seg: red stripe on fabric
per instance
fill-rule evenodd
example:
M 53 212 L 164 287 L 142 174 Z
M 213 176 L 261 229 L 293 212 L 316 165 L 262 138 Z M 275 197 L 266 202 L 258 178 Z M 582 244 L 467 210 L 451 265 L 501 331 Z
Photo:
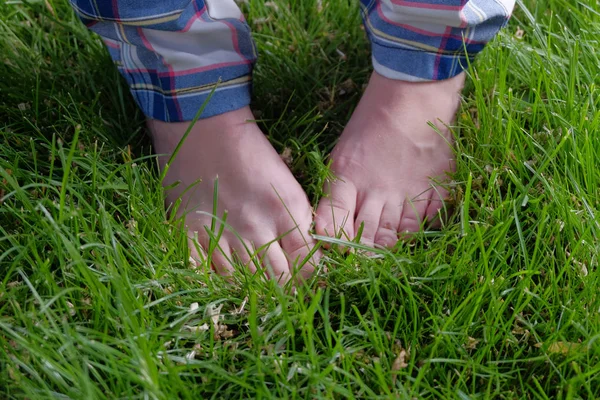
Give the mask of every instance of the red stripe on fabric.
M 195 7 L 197 10 L 195 14 L 189 20 L 181 31 L 182 32 L 188 32 L 191 28 L 192 24 L 197 20 L 201 19 L 202 15 L 207 12 L 206 11 L 206 7 L 204 7 L 200 10 L 199 11 L 195 2 Z
M 183 71 L 179 71 L 174 73 L 175 76 L 181 76 L 192 73 L 196 73 L 205 72 L 210 70 L 228 67 L 232 66 L 243 65 L 247 65 L 253 62 L 248 60 L 244 60 L 242 61 L 235 61 L 216 64 L 211 65 L 203 67 L 200 67 Z
M 231 31 L 232 39 L 232 43 L 236 52 L 245 62 L 239 64 L 245 64 L 252 63 L 252 61 L 247 59 L 240 49 L 237 34 L 237 29 L 229 22 L 225 20 L 218 20 L 212 19 L 209 14 L 212 22 L 224 23 Z M 245 21 L 243 13 L 241 17 L 241 22 Z M 202 11 L 206 11 L 206 4 Z
M 461 28 L 466 28 L 468 24 L 467 20 L 465 17 L 464 12 L 464 8 L 466 4 L 466 0 L 462 0 L 461 3 L 461 9 L 459 14 L 461 21 L 460 29 Z M 472 43 L 474 42 L 469 42 Z M 484 43 L 486 42 L 481 42 Z
M 201 12 L 197 12 L 192 16 L 186 24 L 180 31 L 181 32 L 188 32 L 195 21 L 199 19 L 202 15 L 202 13 Z
M 108 40 L 109 39 L 103 39 L 103 41 L 107 47 L 116 48 L 114 49 L 118 49 L 121 47 L 118 44 Z
M 145 46 L 159 56 L 163 64 L 167 68 L 169 72 L 164 74 L 162 77 L 170 77 L 171 90 L 175 91 L 176 87 L 175 86 L 175 79 L 176 75 L 171 65 L 167 64 L 162 56 L 156 52 L 152 45 L 145 36 L 141 27 L 138 27 L 137 30 L 138 34 L 142 40 Z M 183 115 L 176 96 L 173 96 L 172 100 L 176 108 L 179 120 L 183 120 Z M 158 77 L 161 77 L 160 73 Z
M 448 35 L 449 37 L 451 31 L 451 27 L 448 27 L 440 45 L 438 53 L 436 57 L 432 79 L 437 80 L 439 76 L 439 68 L 444 49 L 448 41 Z
M 194 7 L 197 13 L 199 13 L 203 14 L 207 12 L 208 12 L 206 4 L 203 4 L 202 8 L 200 9 L 198 6 L 198 0 L 195 0 L 194 3 Z M 200 0 L 201 1 L 204 3 L 204 1 Z
M 117 21 L 120 17 L 119 12 L 118 0 L 112 0 L 112 4 L 113 18 L 115 18 Z
M 232 36 L 232 42 L 235 50 L 240 57 L 244 60 L 248 62 L 249 62 L 243 53 L 241 52 L 237 35 L 237 29 L 229 22 L 225 20 L 223 20 L 218 22 L 222 22 L 228 26 L 231 32 Z

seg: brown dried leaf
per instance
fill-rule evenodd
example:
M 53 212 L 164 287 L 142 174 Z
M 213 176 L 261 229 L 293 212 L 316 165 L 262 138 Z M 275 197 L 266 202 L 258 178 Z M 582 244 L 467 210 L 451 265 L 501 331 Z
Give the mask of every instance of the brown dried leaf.
M 205 323 L 205 324 L 200 325 L 198 326 L 194 326 L 186 325 L 183 327 L 193 332 L 200 332 L 207 331 L 210 329 L 209 325 Z
M 225 329 L 224 331 L 220 332 L 219 336 L 223 339 L 228 339 L 234 337 L 235 333 L 233 330 Z
M 514 37 L 518 39 L 522 39 L 524 36 L 525 32 L 521 27 L 517 27 L 517 29 L 515 33 Z
M 562 341 L 558 341 L 549 345 L 547 351 L 550 354 L 561 354 L 566 356 L 580 349 L 581 345 L 580 343 L 575 343 Z
M 238 315 L 243 313 L 246 305 L 248 301 L 248 297 L 246 296 L 243 301 L 239 308 L 234 308 L 233 313 L 234 315 Z
M 353 92 L 356 88 L 356 85 L 354 81 L 350 78 L 340 84 L 339 87 L 339 93 L 340 95 L 349 94 Z
M 206 310 L 207 315 L 210 317 L 214 330 L 214 339 L 216 340 L 227 339 L 231 338 L 235 335 L 235 331 L 229 329 L 229 327 L 225 324 L 221 324 L 220 321 L 222 318 L 221 310 L 224 304 L 220 304 L 220 305 L 216 307 L 212 305 L 209 305 Z
M 23 283 L 20 281 L 11 281 L 13 282 L 9 282 L 6 286 L 7 286 L 7 288 L 11 289 L 21 285 Z
M 18 381 L 19 379 L 18 375 L 15 373 L 15 369 L 12 369 L 14 368 L 10 366 L 7 368 L 9 377 L 14 381 Z M 18 366 L 16 366 L 16 367 L 18 371 Z
M 281 158 L 288 167 L 291 167 L 292 165 L 293 159 L 292 152 L 291 148 L 287 147 L 286 147 L 280 155 Z
M 253 19 L 253 21 L 252 21 L 255 26 L 258 26 L 264 24 L 268 22 L 270 22 L 271 18 L 270 15 L 269 17 L 257 18 Z
M 66 301 L 67 306 L 69 310 L 69 315 L 71 316 L 75 316 L 76 314 L 75 306 L 70 302 L 68 301 Z
M 402 348 L 394 361 L 392 365 L 392 383 L 394 384 L 396 383 L 398 371 L 401 369 L 407 368 L 408 366 L 407 361 L 406 363 L 408 356 L 408 352 L 406 349 Z
M 131 234 L 135 236 L 135 232 L 137 227 L 137 222 L 135 219 L 131 218 L 128 222 L 127 220 L 126 227 L 127 229 L 130 233 Z
M 465 345 L 464 343 L 464 348 L 468 350 L 474 350 L 476 349 L 478 344 L 481 341 L 472 337 L 468 337 L 467 343 Z

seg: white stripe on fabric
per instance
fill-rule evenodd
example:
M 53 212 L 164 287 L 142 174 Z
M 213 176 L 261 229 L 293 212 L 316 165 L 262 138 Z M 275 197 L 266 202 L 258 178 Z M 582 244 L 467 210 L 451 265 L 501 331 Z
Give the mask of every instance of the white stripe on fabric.
M 486 10 L 485 12 L 483 9 L 479 8 L 475 1 L 469 1 L 465 6 L 465 8 L 470 8 L 478 17 L 479 15 L 479 20 L 477 21 L 469 21 L 469 23 L 484 23 L 487 18 Z
M 381 0 L 381 8 L 385 17 L 397 23 L 412 25 L 419 23 L 425 25 L 436 25 L 444 27 L 448 26 L 455 27 L 460 27 L 462 22 L 460 10 L 445 10 L 397 5 L 392 3 L 391 0 Z
M 213 65 L 217 66 L 224 63 L 241 63 L 245 61 L 236 50 L 232 38 L 232 32 L 226 24 L 219 22 L 213 22 L 207 23 L 197 19 L 192 24 L 189 30 L 185 32 L 160 31 L 142 28 L 145 36 L 152 46 L 154 51 L 162 56 L 167 64 L 176 72 L 196 69 Z

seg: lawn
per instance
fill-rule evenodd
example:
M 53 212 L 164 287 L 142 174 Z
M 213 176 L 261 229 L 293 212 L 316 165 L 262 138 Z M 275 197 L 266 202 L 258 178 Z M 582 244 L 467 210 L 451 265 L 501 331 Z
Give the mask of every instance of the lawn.
M 450 202 L 454 210 L 441 231 L 425 232 L 389 251 L 327 251 L 323 269 L 306 285 L 293 291 L 239 271 L 231 283 L 213 274 L 206 265 L 190 265 L 184 234 L 164 209 L 158 170 L 140 114 L 99 40 L 79 24 L 65 0 L 1 1 L 0 7 L 0 398 L 15 399 L 382 398 L 600 399 L 600 241 L 600 1 L 522 0 L 510 24 L 473 64 L 456 126 L 458 171 L 453 178 Z M 270 141 L 283 154 L 315 205 L 328 172 L 326 157 L 356 104 L 370 72 L 369 48 L 361 27 L 357 0 L 283 0 L 276 2 L 253 0 L 242 4 L 259 46 L 260 60 L 255 73 L 254 111 Z

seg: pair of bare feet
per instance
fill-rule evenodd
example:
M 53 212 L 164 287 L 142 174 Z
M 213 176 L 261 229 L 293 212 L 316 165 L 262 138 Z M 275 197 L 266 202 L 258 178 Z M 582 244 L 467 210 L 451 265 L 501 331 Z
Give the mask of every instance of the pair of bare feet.
M 452 135 L 445 125 L 453 122 L 459 103 L 459 95 L 464 83 L 464 74 L 445 81 L 414 83 L 392 80 L 374 73 L 360 102 L 332 154 L 332 172 L 338 178 L 326 184 L 326 195 L 318 206 L 314 220 L 316 233 L 326 236 L 342 236 L 353 239 L 362 223 L 361 242 L 368 246 L 393 247 L 404 232 L 419 231 L 422 221 L 436 218 L 447 192 L 434 182 L 445 180 L 446 173 L 453 169 Z M 228 228 L 223 230 L 217 248 L 212 253 L 212 266 L 220 274 L 231 274 L 237 261 L 254 272 L 259 268 L 272 278 L 284 282 L 290 279 L 298 263 L 304 261 L 300 274 L 306 278 L 311 275 L 320 256 L 319 252 L 309 255 L 316 243 L 310 234 L 313 218 L 312 208 L 302 188 L 253 120 L 252 111 L 248 107 L 197 122 L 168 170 L 165 185 L 180 183 L 168 191 L 167 204 L 181 197 L 190 236 L 197 236 L 198 246 L 191 242 L 192 255 L 198 257 L 196 249 L 209 249 L 212 237 L 207 231 L 212 222 L 214 181 L 218 178 L 217 216 L 222 217 L 226 211 Z M 149 125 L 157 154 L 171 154 L 187 130 L 189 123 L 168 123 L 150 120 Z

